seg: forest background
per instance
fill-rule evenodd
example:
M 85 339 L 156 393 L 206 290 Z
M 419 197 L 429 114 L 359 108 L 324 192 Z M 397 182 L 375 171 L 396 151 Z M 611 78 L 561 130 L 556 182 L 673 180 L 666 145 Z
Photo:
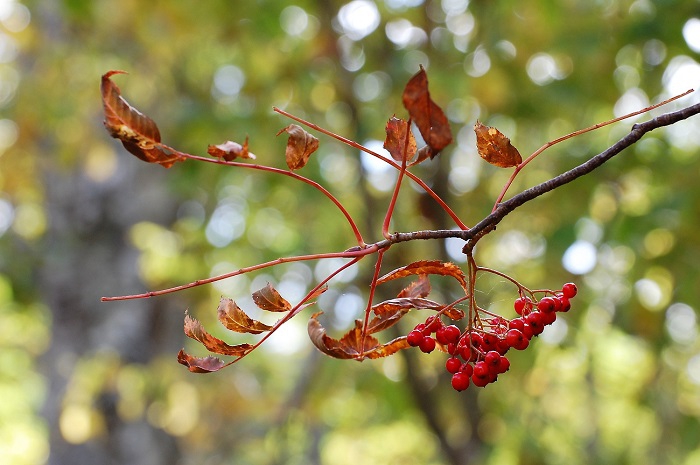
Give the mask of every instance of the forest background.
M 166 170 L 130 156 L 103 128 L 98 78 L 109 69 L 124 69 L 131 74 L 114 77 L 131 103 L 157 120 L 165 142 L 186 152 L 204 154 L 207 145 L 249 137 L 251 150 L 268 164 L 283 167 L 285 138 L 273 136 L 290 122 L 271 111 L 275 105 L 370 147 L 380 147 L 388 117 L 403 116 L 400 92 L 421 64 L 428 70 L 433 98 L 447 111 L 457 142 L 419 171 L 469 225 L 486 216 L 509 173 L 487 165 L 477 155 L 472 127 L 477 118 L 507 134 L 524 155 L 557 137 L 700 86 L 700 2 L 693 0 L 523 0 L 186 1 L 0 1 L 0 462 L 20 465 L 105 463 L 124 464 L 557 464 L 700 464 L 700 341 L 698 331 L 700 240 L 700 119 L 694 118 L 652 133 L 595 172 L 521 207 L 478 245 L 480 263 L 505 271 L 532 287 L 554 288 L 572 280 L 580 287 L 573 309 L 516 358 L 510 373 L 484 390 L 452 391 L 441 355 L 421 356 L 413 349 L 383 360 L 359 363 L 322 357 L 306 337 L 306 318 L 302 314 L 243 362 L 213 375 L 194 375 L 175 361 L 179 348 L 205 356 L 202 348 L 185 340 L 181 323 L 186 309 L 214 330 L 218 300 L 222 294 L 251 309 L 250 293 L 273 281 L 287 298 L 300 297 L 311 281 L 329 270 L 327 262 L 292 264 L 159 298 L 102 304 L 100 296 L 127 294 L 179 284 L 287 255 L 343 250 L 353 244 L 336 212 L 318 193 L 287 178 L 189 161 Z M 328 138 L 321 137 L 320 149 L 304 172 L 336 193 L 377 241 L 395 172 Z M 553 147 L 527 168 L 510 191 L 517 192 L 585 161 L 627 133 L 633 121 L 625 121 Z M 342 275 L 318 303 L 332 332 L 339 335 L 363 311 L 368 269 Z M 452 226 L 419 192 L 407 189 L 396 212 L 402 231 Z M 459 243 L 434 241 L 401 245 L 397 266 L 417 259 L 441 259 L 463 264 Z M 477 283 L 483 299 L 506 308 L 513 298 L 495 282 Z M 651 115 L 699 102 L 695 93 Z

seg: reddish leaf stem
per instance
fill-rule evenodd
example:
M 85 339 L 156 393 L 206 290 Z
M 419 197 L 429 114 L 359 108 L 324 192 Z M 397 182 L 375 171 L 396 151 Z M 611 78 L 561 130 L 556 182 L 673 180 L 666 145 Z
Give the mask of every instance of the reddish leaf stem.
M 387 244 L 380 246 L 375 244 L 365 247 L 354 247 L 343 252 L 314 254 L 289 257 L 283 257 L 263 263 L 239 269 L 231 272 L 173 287 L 165 289 L 130 295 L 107 297 L 102 297 L 100 301 L 113 301 L 130 300 L 146 298 L 167 294 L 211 283 L 250 272 L 286 263 L 314 260 L 332 258 L 360 258 L 375 252 L 382 248 L 386 248 L 391 244 Z
M 343 214 L 352 229 L 359 246 L 363 247 L 366 245 L 360 232 L 352 217 L 339 200 L 320 184 L 310 179 L 300 175 L 292 171 L 263 165 L 248 163 L 228 161 L 218 158 L 212 158 L 182 153 L 181 155 L 194 160 L 216 164 L 265 171 L 291 177 L 307 184 L 317 189 L 333 202 Z
M 358 256 L 349 262 L 341 266 L 329 275 L 308 292 L 304 298 L 286 314 L 272 326 L 270 330 L 265 333 L 263 337 L 254 344 L 247 352 L 222 366 L 221 368 L 227 367 L 239 361 L 258 347 L 268 339 L 274 332 L 308 306 L 306 303 L 318 290 L 339 273 L 360 261 L 365 256 Z
M 362 338 L 360 354 L 364 356 L 365 341 L 367 334 L 367 328 L 372 307 L 372 304 L 377 285 L 377 281 L 379 277 L 383 256 L 387 249 L 385 248 L 378 251 L 377 259 L 375 264 L 375 268 L 370 287 L 365 313 L 362 330 Z
M 364 152 L 381 160 L 398 170 L 401 170 L 401 166 L 392 160 L 379 154 L 360 144 L 323 128 L 315 124 L 293 115 L 277 107 L 273 107 L 274 111 L 329 136 L 351 147 Z M 406 175 L 419 185 L 427 194 L 431 196 L 452 219 L 460 229 L 464 231 L 469 229 L 439 195 L 432 190 L 421 178 L 407 170 Z
M 494 205 L 492 212 L 498 207 L 515 178 L 523 168 L 541 153 L 550 147 L 564 141 L 577 136 L 626 119 L 637 115 L 642 114 L 669 103 L 694 92 L 694 89 L 689 89 L 688 91 L 670 98 L 654 105 L 645 108 L 604 122 L 599 123 L 583 129 L 578 130 L 548 142 L 534 152 L 520 164 L 516 166 L 514 171 L 509 179 L 504 186 Z
M 383 236 L 388 239 L 390 238 L 389 227 L 401 187 L 403 178 L 406 172 L 407 160 L 407 152 L 409 144 L 409 139 L 411 135 L 410 129 L 411 123 L 410 117 L 406 124 L 406 134 L 403 147 L 402 161 L 400 167 L 399 174 L 397 178 L 394 190 L 384 220 L 382 230 Z

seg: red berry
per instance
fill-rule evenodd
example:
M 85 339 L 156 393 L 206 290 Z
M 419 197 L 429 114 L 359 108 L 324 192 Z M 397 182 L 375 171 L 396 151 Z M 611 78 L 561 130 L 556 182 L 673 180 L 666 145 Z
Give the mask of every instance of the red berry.
M 505 357 L 501 357 L 500 356 L 498 365 L 496 371 L 497 374 L 501 374 L 504 373 L 509 370 L 510 364 L 509 360 Z
M 564 296 L 568 299 L 573 298 L 577 293 L 577 286 L 573 283 L 566 283 L 562 288 L 562 292 Z
M 533 329 L 532 329 L 531 325 L 526 323 L 522 331 L 524 337 L 528 340 L 532 339 L 534 335 Z
M 430 334 L 435 332 L 443 326 L 443 324 L 439 317 L 432 316 L 434 317 L 429 317 L 426 321 L 425 325 L 426 327 L 425 329 L 426 335 Z
M 555 311 L 556 307 L 555 299 L 551 297 L 547 296 L 542 298 L 537 305 L 538 310 L 543 313 L 550 313 Z
M 453 325 L 444 326 L 437 330 L 436 335 L 437 341 L 444 345 L 451 343 L 455 343 L 460 339 L 461 332 L 457 326 Z
M 509 346 L 514 347 L 520 343 L 525 338 L 523 334 L 520 330 L 514 328 L 509 330 L 506 335 L 506 339 L 505 339 Z
M 469 337 L 466 342 L 472 341 L 471 342 L 473 346 L 478 347 L 483 344 L 483 340 L 482 335 L 476 332 L 470 332 Z
M 461 367 L 460 371 L 470 377 L 472 376 L 473 372 L 473 365 L 472 365 L 468 363 L 464 363 Z
M 542 322 L 545 326 L 548 325 L 552 324 L 556 319 L 556 313 L 554 312 L 551 312 L 547 313 L 541 313 L 542 317 Z
M 496 349 L 498 341 L 498 338 L 495 334 L 485 333 L 482 337 L 482 341 L 481 348 L 487 351 Z
M 509 322 L 509 329 L 516 329 L 522 332 L 524 328 L 525 324 L 524 320 L 521 318 L 515 318 Z
M 474 385 L 480 387 L 484 387 L 491 382 L 490 376 L 488 374 L 484 376 L 479 376 L 475 373 L 471 376 L 471 380 Z
M 420 350 L 425 353 L 429 353 L 433 351 L 435 349 L 436 345 L 436 340 L 429 336 L 424 336 L 422 340 L 419 345 Z
M 507 335 L 507 340 L 510 345 L 517 350 L 523 350 L 527 348 L 529 344 L 529 340 L 519 331 L 515 329 L 510 329 Z
M 454 355 L 458 354 L 458 348 L 457 344 L 453 343 L 449 343 L 447 346 L 447 351 L 450 355 Z
M 436 331 L 435 337 L 437 341 L 438 342 L 443 345 L 449 344 L 445 336 L 445 329 L 446 328 L 442 327 Z
M 467 345 L 468 346 L 462 346 L 460 350 L 459 355 L 466 361 L 474 361 L 476 360 L 478 356 L 478 352 L 473 348 Z
M 529 305 L 529 299 L 526 297 L 520 297 L 514 301 L 514 306 L 515 312 L 519 315 L 523 315 L 523 314 Z
M 500 353 L 496 351 L 490 351 L 485 355 L 484 360 L 489 367 L 497 366 L 501 357 Z
M 468 388 L 470 381 L 470 376 L 466 375 L 467 374 L 460 372 L 456 372 L 458 373 L 453 374 L 451 383 L 453 388 L 457 391 L 462 391 Z
M 409 333 L 407 337 L 407 341 L 410 346 L 415 347 L 419 346 L 422 341 L 424 336 L 422 332 L 422 331 L 415 329 Z
M 446 336 L 449 342 L 456 343 L 459 341 L 461 334 L 461 330 L 456 326 L 454 325 L 450 325 L 445 327 Z
M 571 306 L 569 299 L 564 296 L 560 296 L 559 299 L 561 306 L 559 311 L 563 312 L 567 312 L 570 310 Z
M 489 366 L 487 362 L 482 360 L 482 361 L 478 362 L 474 365 L 473 376 L 480 377 L 488 377 L 490 370 Z
M 543 319 L 543 314 L 539 312 L 533 312 L 527 315 L 527 322 L 532 329 L 533 335 L 539 335 L 544 329 L 545 325 Z
M 447 359 L 446 364 L 446 370 L 451 373 L 455 373 L 459 372 L 462 366 L 462 362 L 457 358 L 456 357 L 452 357 Z
M 506 338 L 503 338 L 499 339 L 495 350 L 501 355 L 505 355 L 508 351 L 510 348 L 510 346 L 505 339 Z

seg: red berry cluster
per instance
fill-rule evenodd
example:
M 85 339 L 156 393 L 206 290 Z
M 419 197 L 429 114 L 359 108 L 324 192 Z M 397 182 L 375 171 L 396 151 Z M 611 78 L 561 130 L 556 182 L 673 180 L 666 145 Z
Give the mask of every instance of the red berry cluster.
M 545 327 L 556 321 L 556 312 L 566 312 L 571 308 L 570 301 L 577 293 L 576 284 L 566 283 L 559 292 L 543 291 L 547 294 L 537 302 L 530 297 L 522 295 L 514 301 L 514 309 L 519 316 L 510 320 L 496 315 L 486 319 L 479 318 L 473 327 L 463 332 L 455 325 L 445 325 L 438 316 L 431 316 L 423 323 L 418 324 L 407 336 L 407 341 L 410 346 L 419 347 L 422 352 L 429 353 L 439 346 L 450 355 L 446 362 L 446 370 L 452 374 L 452 387 L 458 391 L 466 390 L 471 383 L 481 388 L 497 380 L 498 375 L 506 372 L 511 365 L 505 355 L 509 349 L 523 350 L 528 347 L 531 339 L 541 333 Z

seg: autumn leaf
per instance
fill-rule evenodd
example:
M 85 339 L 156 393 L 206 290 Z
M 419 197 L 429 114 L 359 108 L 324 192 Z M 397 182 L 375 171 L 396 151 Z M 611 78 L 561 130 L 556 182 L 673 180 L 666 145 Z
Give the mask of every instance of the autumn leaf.
M 101 89 L 105 119 L 104 126 L 113 138 L 119 139 L 128 151 L 142 160 L 151 163 L 156 163 L 168 168 L 178 161 L 185 160 L 184 154 L 161 143 L 161 138 L 158 127 L 154 121 L 130 105 L 121 95 L 120 88 L 109 78 L 113 75 L 126 73 L 122 71 L 110 71 L 102 76 Z
M 354 359 L 360 357 L 360 350 L 358 341 L 361 335 L 361 323 L 358 331 L 357 325 L 340 340 L 335 339 L 327 335 L 325 329 L 317 319 L 323 312 L 318 312 L 312 315 L 308 323 L 308 333 L 311 340 L 316 347 L 322 352 L 332 357 L 340 359 Z M 373 338 L 369 337 L 367 339 L 373 339 L 367 343 L 374 342 L 375 346 L 379 343 Z
M 217 371 L 227 365 L 223 361 L 218 358 L 211 356 L 200 358 L 189 355 L 181 349 L 177 357 L 178 362 L 183 365 L 188 367 L 189 371 L 195 373 L 208 373 Z
M 418 261 L 392 271 L 377 280 L 378 285 L 392 280 L 412 275 L 436 275 L 451 276 L 457 280 L 465 291 L 467 286 L 466 282 L 466 278 L 462 270 L 456 264 L 434 260 L 428 261 Z
M 308 325 L 309 336 L 316 347 L 325 354 L 335 358 L 361 360 L 365 358 L 374 359 L 391 355 L 399 350 L 410 347 L 406 341 L 405 335 L 385 344 L 380 344 L 377 339 L 369 335 L 362 336 L 362 321 L 358 320 L 355 321 L 355 326 L 349 331 L 339 340 L 328 336 L 325 329 L 316 318 L 324 312 L 316 312 L 310 319 Z
M 412 347 L 408 344 L 406 336 L 401 336 L 389 342 L 381 345 L 369 351 L 365 351 L 364 357 L 370 359 L 375 359 L 385 357 L 392 355 L 400 350 L 406 349 Z
M 328 286 L 327 285 L 323 285 L 314 290 L 308 297 L 307 300 L 310 300 L 315 299 L 328 290 Z
M 404 316 L 412 309 L 410 308 L 394 308 L 387 311 L 384 309 L 380 310 L 381 313 L 370 320 L 367 326 L 367 333 L 370 334 L 377 333 L 395 325 Z
M 410 284 L 406 287 L 399 293 L 397 297 L 402 298 L 414 298 L 418 297 L 423 298 L 428 296 L 431 290 L 430 281 L 428 275 L 419 275 L 418 279 Z
M 429 158 L 434 158 L 441 150 L 452 142 L 451 130 L 446 116 L 442 110 L 430 97 L 427 74 L 421 65 L 420 71 L 409 80 L 403 92 L 403 104 L 408 111 L 412 121 L 416 124 L 423 138 L 430 149 Z
M 382 302 L 373 306 L 372 309 L 376 316 L 368 324 L 367 329 L 368 333 L 376 333 L 392 326 L 398 322 L 405 314 L 414 309 L 419 310 L 432 310 L 440 312 L 451 319 L 456 320 L 461 320 L 464 316 L 464 312 L 456 307 L 447 307 L 446 305 L 424 298 L 412 298 L 400 297 Z
M 412 159 L 416 152 L 417 148 L 415 139 L 407 122 L 399 118 L 392 116 L 387 123 L 386 128 L 386 138 L 383 146 L 391 155 L 394 160 L 400 163 L 405 160 L 407 162 Z
M 417 155 L 412 162 L 407 165 L 410 167 L 419 164 L 429 158 L 433 159 L 431 158 L 436 154 L 430 146 L 426 145 L 422 147 L 417 151 Z
M 489 163 L 496 166 L 504 168 L 514 167 L 522 163 L 522 158 L 517 149 L 513 146 L 508 138 L 495 128 L 486 126 L 477 121 L 474 127 L 477 139 L 477 149 L 480 156 Z
M 292 306 L 288 301 L 281 297 L 277 290 L 269 283 L 265 287 L 253 293 L 252 297 L 256 305 L 263 310 L 274 312 L 285 312 L 291 310 Z
M 208 351 L 219 354 L 239 357 L 243 356 L 252 350 L 253 346 L 246 343 L 232 346 L 206 332 L 200 322 L 186 314 L 185 316 L 184 331 L 187 336 L 203 344 Z
M 261 322 L 251 318 L 231 299 L 225 298 L 221 298 L 217 311 L 218 318 L 222 325 L 228 329 L 235 332 L 244 333 L 258 334 L 269 331 L 273 328 Z
M 444 307 L 444 305 L 424 298 L 393 298 L 375 305 L 372 308 L 376 315 L 389 314 L 401 309 L 429 309 L 438 310 Z
M 319 146 L 319 142 L 317 138 L 307 132 L 302 128 L 295 124 L 291 124 L 284 128 L 277 133 L 278 137 L 283 132 L 287 132 L 289 136 L 287 143 L 285 155 L 286 155 L 286 163 L 290 170 L 300 169 L 306 165 L 309 159 L 311 154 L 317 150 Z
M 243 145 L 232 141 L 227 141 L 222 144 L 216 145 L 209 145 L 207 152 L 208 154 L 218 158 L 222 158 L 227 161 L 232 161 L 237 158 L 254 159 L 257 157 L 248 151 L 248 138 L 247 136 Z

